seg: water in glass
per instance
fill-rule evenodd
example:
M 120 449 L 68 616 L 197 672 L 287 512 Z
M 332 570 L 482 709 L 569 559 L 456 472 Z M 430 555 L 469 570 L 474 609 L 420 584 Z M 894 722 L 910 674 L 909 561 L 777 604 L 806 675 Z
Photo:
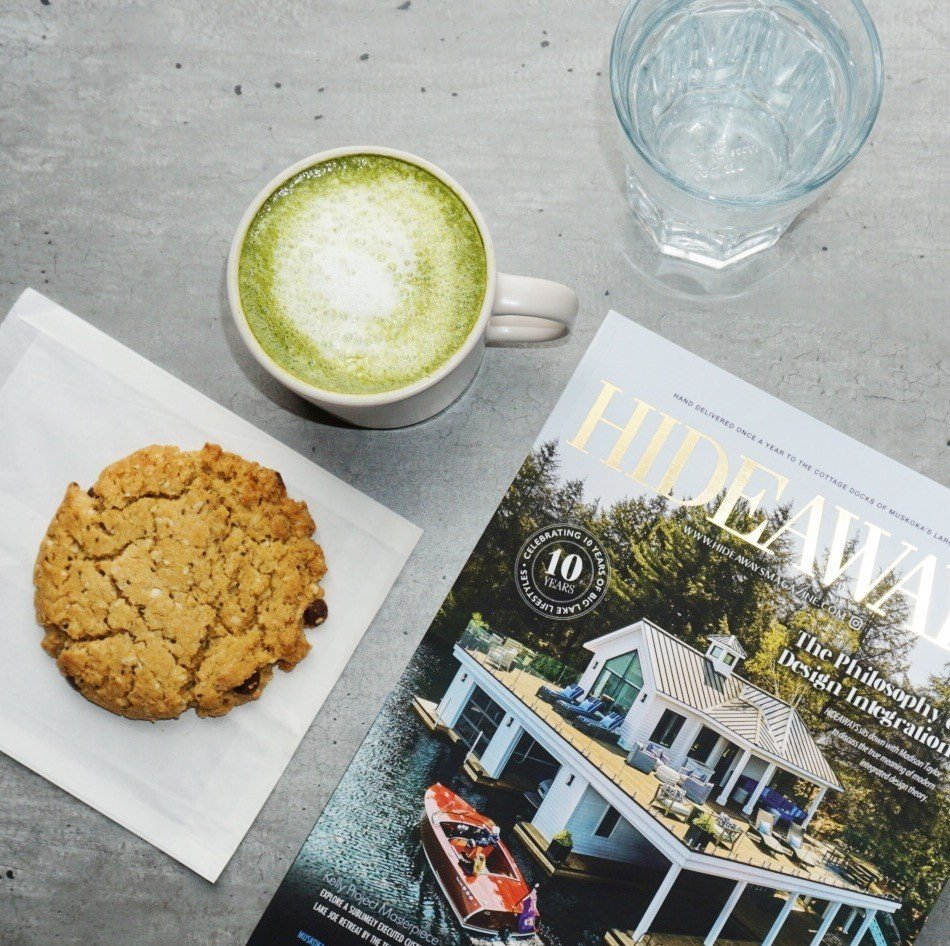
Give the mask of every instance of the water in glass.
M 686 182 L 718 196 L 757 196 L 811 177 L 834 149 L 835 139 L 844 127 L 842 116 L 849 81 L 842 40 L 829 20 L 823 23 L 807 17 L 804 3 L 783 0 L 766 8 L 741 2 L 727 5 L 696 3 L 669 14 L 644 45 L 628 91 L 642 136 L 663 165 Z
M 876 109 L 873 50 L 866 52 L 868 30 L 874 46 L 873 26 L 853 16 L 837 18 L 834 5 L 851 14 L 856 5 L 814 0 L 634 0 L 620 25 L 612 57 L 613 92 L 622 125 L 635 154 L 628 164 L 633 205 L 664 250 L 710 262 L 729 261 L 774 242 L 799 208 L 806 190 L 821 183 L 822 176 L 840 170 L 870 113 L 871 123 Z M 701 233 L 725 226 L 725 234 L 711 234 L 711 250 L 706 253 Z M 688 199 L 702 199 L 717 209 L 690 207 Z M 768 214 L 763 207 L 787 203 L 776 213 Z M 663 192 L 671 187 L 684 192 L 666 199 Z

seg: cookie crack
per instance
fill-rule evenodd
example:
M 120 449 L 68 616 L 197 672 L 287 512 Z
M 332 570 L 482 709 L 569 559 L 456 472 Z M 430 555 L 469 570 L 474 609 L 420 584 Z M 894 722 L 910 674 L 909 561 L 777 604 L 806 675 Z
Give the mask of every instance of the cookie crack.
M 143 541 L 144 536 L 139 536 L 130 540 L 118 550 L 110 553 L 99 555 L 94 554 L 88 551 L 83 547 L 86 559 L 93 563 L 114 561 L 120 557 L 129 548 L 137 542 Z

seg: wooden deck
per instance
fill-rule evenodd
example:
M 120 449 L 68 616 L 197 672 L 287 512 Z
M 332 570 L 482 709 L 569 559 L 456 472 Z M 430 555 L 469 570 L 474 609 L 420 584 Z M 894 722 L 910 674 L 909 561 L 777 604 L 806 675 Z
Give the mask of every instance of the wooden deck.
M 415 696 L 411 704 L 413 709 L 430 732 L 446 736 L 452 743 L 457 743 L 460 739 L 455 732 L 440 722 L 437 716 L 437 703 Z
M 584 756 L 648 814 L 679 840 L 683 841 L 688 825 L 683 821 L 667 816 L 650 805 L 660 783 L 653 774 L 644 773 L 626 764 L 626 753 L 618 748 L 608 746 L 590 737 L 557 713 L 553 707 L 536 696 L 539 687 L 548 685 L 547 681 L 521 670 L 505 671 L 489 666 L 482 653 L 466 651 L 538 717 Z M 722 846 L 712 847 L 705 853 L 807 880 L 827 884 L 834 887 L 882 896 L 887 896 L 875 890 L 856 886 L 826 866 L 806 867 L 785 854 L 772 853 L 756 842 L 750 834 L 744 833 L 737 841 L 731 851 Z M 716 812 L 725 811 L 732 819 L 745 826 L 751 826 L 748 818 L 735 808 L 718 804 L 711 797 L 706 806 Z

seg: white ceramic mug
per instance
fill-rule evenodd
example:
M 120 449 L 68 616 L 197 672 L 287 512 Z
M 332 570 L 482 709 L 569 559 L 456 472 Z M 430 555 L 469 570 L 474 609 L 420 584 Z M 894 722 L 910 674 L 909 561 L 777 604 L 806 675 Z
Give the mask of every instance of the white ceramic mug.
M 563 337 L 571 332 L 578 307 L 577 297 L 569 287 L 548 280 L 508 275 L 497 271 L 494 248 L 486 222 L 467 192 L 445 172 L 424 159 L 399 150 L 379 147 L 348 147 L 324 151 L 297 162 L 267 184 L 248 207 L 232 240 L 227 267 L 227 287 L 231 311 L 244 342 L 261 366 L 287 387 L 324 410 L 356 425 L 375 428 L 392 428 L 410 425 L 431 417 L 455 401 L 473 380 L 482 360 L 486 343 L 543 342 Z M 383 155 L 417 165 L 445 183 L 464 203 L 478 227 L 486 255 L 486 293 L 479 316 L 461 347 L 437 369 L 402 389 L 372 394 L 347 394 L 323 389 L 304 381 L 285 370 L 270 357 L 253 334 L 243 309 L 238 288 L 238 266 L 246 232 L 261 206 L 285 182 L 302 171 L 328 160 L 355 154 Z

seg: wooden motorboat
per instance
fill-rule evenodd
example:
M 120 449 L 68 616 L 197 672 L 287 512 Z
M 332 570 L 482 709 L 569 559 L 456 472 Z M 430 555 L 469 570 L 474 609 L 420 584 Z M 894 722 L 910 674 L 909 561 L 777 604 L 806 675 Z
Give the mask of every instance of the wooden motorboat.
M 424 813 L 421 825 L 422 846 L 431 868 L 460 923 L 467 931 L 500 939 L 528 939 L 536 936 L 536 891 L 529 887 L 508 849 L 500 839 L 495 824 L 445 786 L 436 783 L 425 792 Z

